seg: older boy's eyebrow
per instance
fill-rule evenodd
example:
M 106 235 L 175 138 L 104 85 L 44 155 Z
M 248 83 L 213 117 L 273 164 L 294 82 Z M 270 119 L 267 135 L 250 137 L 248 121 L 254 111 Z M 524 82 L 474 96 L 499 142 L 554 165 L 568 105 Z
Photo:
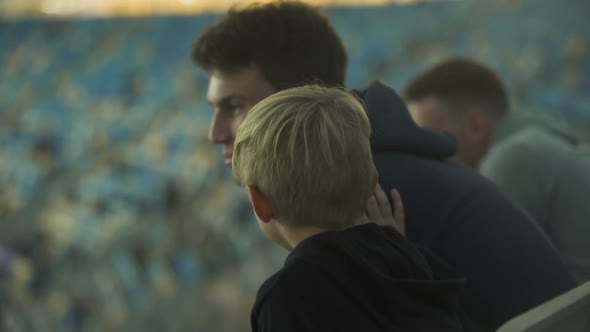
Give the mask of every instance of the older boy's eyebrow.
M 247 99 L 243 96 L 239 95 L 229 95 L 216 100 L 212 100 L 208 98 L 207 97 L 207 102 L 210 106 L 214 107 L 219 106 L 229 106 L 234 102 L 241 102 Z

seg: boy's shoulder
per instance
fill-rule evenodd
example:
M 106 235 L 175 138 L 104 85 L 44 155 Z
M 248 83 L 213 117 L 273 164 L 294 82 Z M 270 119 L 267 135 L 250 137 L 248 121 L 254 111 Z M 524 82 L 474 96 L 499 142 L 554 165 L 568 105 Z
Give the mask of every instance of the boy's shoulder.
M 320 233 L 301 242 L 286 259 L 284 267 L 265 281 L 259 290 L 251 317 L 252 331 L 370 331 L 397 330 L 401 326 L 425 325 L 441 327 L 436 331 L 458 331 L 454 313 L 459 311 L 455 304 L 459 286 L 463 284 L 452 271 L 446 271 L 445 266 L 440 267 L 426 255 L 422 256 L 418 250 L 391 229 L 373 225 L 366 225 L 338 231 Z M 430 312 L 432 317 L 426 320 L 412 318 L 416 311 Z
M 336 243 L 350 242 L 351 238 L 358 237 L 360 230 L 355 228 L 356 232 L 346 231 L 332 231 L 319 233 L 303 240 L 287 257 L 283 267 L 267 279 L 259 288 L 256 299 L 256 305 L 259 306 L 267 302 L 273 302 L 285 300 L 297 295 L 301 300 L 301 294 L 307 292 L 313 292 L 321 287 L 330 278 L 326 274 L 326 270 L 336 269 L 348 264 L 349 253 Z
M 257 292 L 256 301 L 254 308 L 255 311 L 265 304 L 271 303 L 278 306 L 278 302 L 282 302 L 289 303 L 293 302 L 293 298 L 311 292 L 320 285 L 323 278 L 318 270 L 314 268 L 313 264 L 307 262 L 301 259 L 292 259 L 263 283 Z
M 346 330 L 341 321 L 341 313 L 352 311 L 344 304 L 342 291 L 338 291 L 332 280 L 318 267 L 312 263 L 303 259 L 297 258 L 291 260 L 284 267 L 265 281 L 258 291 L 256 301 L 251 313 L 252 331 L 282 331 L 286 332 L 305 331 Z

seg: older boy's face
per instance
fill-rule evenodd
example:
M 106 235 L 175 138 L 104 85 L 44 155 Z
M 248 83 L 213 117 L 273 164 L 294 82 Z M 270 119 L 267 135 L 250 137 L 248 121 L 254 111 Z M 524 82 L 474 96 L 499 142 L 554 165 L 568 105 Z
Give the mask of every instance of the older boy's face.
M 213 107 L 214 111 L 213 117 L 210 125 L 209 138 L 213 143 L 221 145 L 223 150 L 225 164 L 231 166 L 235 136 L 238 128 L 251 108 L 260 101 L 275 92 L 269 83 L 263 79 L 257 68 L 249 67 L 230 73 L 223 73 L 216 71 L 211 75 L 207 94 L 207 101 Z

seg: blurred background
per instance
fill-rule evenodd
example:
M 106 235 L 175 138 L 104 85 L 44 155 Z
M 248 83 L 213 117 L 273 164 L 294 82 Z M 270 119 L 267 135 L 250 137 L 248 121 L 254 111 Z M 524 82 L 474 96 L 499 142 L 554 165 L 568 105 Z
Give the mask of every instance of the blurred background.
M 191 64 L 188 54 L 193 41 L 207 25 L 216 21 L 223 11 L 239 1 L 169 0 L 0 0 L 0 331 L 240 331 L 248 328 L 249 313 L 257 288 L 265 278 L 281 266 L 286 253 L 262 237 L 243 192 L 232 181 L 218 151 L 206 139 L 211 111 L 204 102 L 208 78 Z M 582 134 L 590 135 L 590 5 L 584 0 L 406 1 L 348 1 L 310 1 L 323 6 L 344 40 L 350 55 L 348 87 L 361 87 L 378 78 L 400 90 L 414 74 L 449 55 L 470 55 L 492 65 L 508 84 L 518 107 L 546 114 L 571 125 Z

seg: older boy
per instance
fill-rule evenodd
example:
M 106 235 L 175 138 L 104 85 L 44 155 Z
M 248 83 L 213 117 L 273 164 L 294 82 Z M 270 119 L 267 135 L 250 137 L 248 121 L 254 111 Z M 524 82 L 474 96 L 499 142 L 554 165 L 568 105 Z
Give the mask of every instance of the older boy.
M 505 321 L 570 289 L 576 284 L 560 257 L 546 237 L 523 210 L 514 204 L 487 180 L 452 157 L 456 151 L 456 142 L 450 135 L 418 127 L 412 120 L 404 103 L 392 89 L 377 83 L 357 93 L 367 106 L 373 132 L 371 141 L 375 166 L 379 172 L 379 183 L 387 191 L 394 187 L 403 195 L 408 239 L 427 248 L 447 262 L 467 279 L 461 302 L 475 324 L 485 331 L 494 331 Z M 231 163 L 237 129 L 255 104 L 275 92 L 317 81 L 330 86 L 344 86 L 346 76 L 347 56 L 343 43 L 328 19 L 315 8 L 301 2 L 280 1 L 254 5 L 229 11 L 221 21 L 208 27 L 196 42 L 192 51 L 193 61 L 210 75 L 207 98 L 214 111 L 210 128 L 210 140 L 222 147 L 226 163 Z
M 250 111 L 237 132 L 232 163 L 235 178 L 246 187 L 261 229 L 273 241 L 291 251 L 283 268 L 266 281 L 259 290 L 251 318 L 252 331 L 463 331 L 456 295 L 462 281 L 442 263 L 416 249 L 392 227 L 362 222 L 366 203 L 376 187 L 377 175 L 371 156 L 369 120 L 360 102 L 344 90 L 314 86 L 287 89 L 263 100 Z

